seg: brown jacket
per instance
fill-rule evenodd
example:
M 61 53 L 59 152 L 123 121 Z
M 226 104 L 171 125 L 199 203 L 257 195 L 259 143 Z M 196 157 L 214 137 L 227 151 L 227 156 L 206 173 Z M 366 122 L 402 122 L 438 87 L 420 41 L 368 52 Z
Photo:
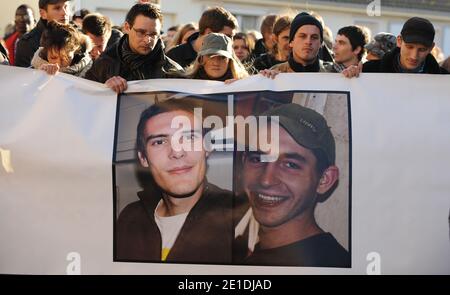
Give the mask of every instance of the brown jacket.
M 290 66 L 288 62 L 284 62 L 273 66 L 271 69 L 280 71 L 282 73 L 293 73 L 295 72 Z M 319 60 L 319 65 L 320 69 L 319 72 L 331 72 L 332 67 L 332 63 L 324 62 L 321 60 Z

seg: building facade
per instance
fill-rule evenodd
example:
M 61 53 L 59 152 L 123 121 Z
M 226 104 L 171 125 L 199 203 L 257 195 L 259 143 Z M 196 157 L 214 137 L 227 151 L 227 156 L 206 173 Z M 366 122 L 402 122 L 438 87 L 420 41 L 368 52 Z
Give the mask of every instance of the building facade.
M 291 0 L 224 0 L 220 1 L 202 0 L 153 0 L 152 2 L 159 3 L 164 14 L 163 30 L 173 25 L 196 21 L 200 18 L 201 14 L 206 8 L 217 5 L 225 7 L 237 17 L 242 31 L 253 29 L 258 29 L 263 16 L 269 14 L 275 14 L 292 11 L 314 11 L 322 15 L 326 24 L 332 29 L 334 36 L 339 28 L 348 25 L 362 25 L 370 28 L 373 34 L 380 32 L 390 32 L 397 35 L 400 31 L 404 21 L 413 16 L 420 16 L 430 19 L 436 28 L 435 42 L 444 52 L 446 56 L 450 56 L 450 1 L 442 0 L 416 0 L 412 1 L 394 0 L 353 0 L 339 1 L 335 0 L 319 1 Z M 116 25 L 123 24 L 126 12 L 137 0 L 73 0 L 74 11 L 83 8 L 102 13 L 110 17 Z M 13 20 L 15 8 L 22 3 L 30 4 L 35 10 L 36 18 L 39 14 L 37 6 L 38 0 L 12 0 L 2 2 L 3 8 L 0 13 L 0 32 L 2 36 L 7 23 Z
M 440 0 L 426 0 L 404 1 L 400 0 L 386 1 L 355 0 L 339 1 L 335 0 L 321 1 L 287 0 L 224 0 L 220 1 L 200 0 L 159 0 L 164 16 L 164 29 L 177 24 L 182 24 L 198 20 L 204 10 L 209 7 L 218 5 L 226 8 L 237 17 L 242 31 L 253 29 L 258 29 L 263 15 L 295 11 L 314 11 L 322 15 L 326 23 L 335 34 L 341 27 L 354 24 L 369 27 L 374 34 L 381 32 L 389 32 L 398 35 L 404 22 L 412 16 L 420 16 L 430 19 L 436 28 L 436 35 L 435 42 L 444 52 L 446 56 L 450 55 L 450 1 Z M 136 1 L 100 0 L 93 1 L 83 0 L 77 0 L 82 7 L 101 12 L 110 16 L 116 24 L 122 22 L 127 9 Z

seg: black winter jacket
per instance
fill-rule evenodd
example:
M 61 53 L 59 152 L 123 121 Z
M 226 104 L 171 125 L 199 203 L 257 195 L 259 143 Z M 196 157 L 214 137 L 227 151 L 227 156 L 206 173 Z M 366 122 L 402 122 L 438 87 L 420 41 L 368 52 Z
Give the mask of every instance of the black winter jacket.
M 197 57 L 197 53 L 194 49 L 192 45 L 192 41 L 193 42 L 199 37 L 199 33 L 197 32 L 190 36 L 185 44 L 181 44 L 173 48 L 167 52 L 167 56 L 179 64 L 181 67 L 186 68 L 190 66 L 195 60 Z
M 37 24 L 35 28 L 21 37 L 17 44 L 15 59 L 15 66 L 24 67 L 30 67 L 32 58 L 33 58 L 34 54 L 38 49 L 40 45 L 40 41 L 42 33 L 46 30 L 47 24 L 47 20 L 40 19 Z
M 119 76 L 128 81 L 160 78 L 164 78 L 169 73 L 183 70 L 178 64 L 165 55 L 161 45 L 163 41 L 159 40 L 154 50 L 154 51 L 159 49 L 159 54 L 156 58 L 152 59 L 151 63 L 143 65 L 138 71 L 133 70 L 128 63 L 123 60 L 122 51 L 122 44 L 129 35 L 124 35 L 118 42 L 108 49 L 95 61 L 90 69 L 86 74 L 85 78 L 94 81 L 105 83 L 110 78 L 114 76 Z
M 362 72 L 383 73 L 400 73 L 397 68 L 396 63 L 397 65 L 397 57 L 400 53 L 400 49 L 398 47 L 392 51 L 388 53 L 380 60 L 369 61 L 364 63 Z M 444 68 L 440 67 L 434 57 L 429 53 L 425 60 L 424 70 L 423 74 L 449 74 Z

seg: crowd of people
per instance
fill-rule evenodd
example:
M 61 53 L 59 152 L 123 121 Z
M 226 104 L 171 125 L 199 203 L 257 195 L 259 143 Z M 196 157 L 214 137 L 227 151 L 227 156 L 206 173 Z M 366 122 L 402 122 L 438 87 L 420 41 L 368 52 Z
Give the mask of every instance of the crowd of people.
M 176 131 L 171 124 L 175 116 L 184 115 L 195 127 L 186 131 L 186 141 L 199 141 L 203 135 L 201 120 L 196 120 L 196 105 L 182 99 L 157 103 L 142 112 L 137 128 L 137 160 L 154 177 L 153 190 L 138 193 L 140 201 L 132 203 L 120 212 L 115 229 L 115 258 L 125 261 L 162 261 L 334 267 L 350 267 L 350 254 L 333 236 L 319 228 L 314 213 L 316 204 L 328 198 L 339 182 L 339 170 L 336 164 L 336 143 L 324 116 L 310 109 L 291 102 L 263 112 L 263 116 L 280 118 L 279 157 L 273 161 L 265 161 L 260 151 L 242 154 L 243 190 L 242 206 L 228 209 L 240 202 L 240 198 L 233 199 L 233 192 L 224 190 L 206 181 L 208 151 L 177 151 L 169 144 Z M 434 43 L 435 29 L 429 20 L 418 17 L 407 19 L 398 37 L 382 31 L 371 38 L 367 28 L 351 25 L 340 28 L 335 38 L 320 16 L 313 12 L 301 12 L 295 15 L 267 15 L 262 22 L 260 31 L 240 32 L 237 17 L 222 7 L 207 8 L 197 22 L 175 26 L 162 33 L 163 14 L 156 5 L 141 0 L 129 9 L 122 27 L 115 27 L 107 16 L 81 9 L 70 19 L 70 0 L 39 0 L 39 19 L 36 23 L 33 10 L 28 5 L 21 5 L 16 10 L 14 30 L 5 37 L 1 47 L 0 62 L 14 66 L 38 69 L 52 75 L 60 72 L 103 83 L 119 94 L 126 90 L 128 81 L 167 78 L 213 80 L 228 83 L 257 74 L 276 79 L 279 73 L 307 73 L 312 72 L 339 73 L 348 78 L 357 77 L 362 72 L 436 74 L 448 74 L 450 61 L 443 59 Z M 258 233 L 259 242 L 249 246 L 251 231 L 235 221 L 250 219 L 251 214 L 261 227 Z M 233 216 L 242 209 L 243 216 Z
M 162 33 L 162 14 L 158 6 L 140 0 L 127 13 L 125 21 L 121 27 L 113 26 L 109 17 L 83 9 L 70 18 L 70 0 L 39 0 L 39 10 L 40 18 L 36 21 L 33 9 L 26 5 L 20 5 L 16 10 L 13 30 L 9 30 L 1 42 L 0 63 L 14 66 L 36 68 L 51 74 L 62 72 L 102 83 L 119 93 L 127 89 L 127 81 L 160 78 L 181 78 L 214 80 L 228 82 L 258 74 L 273 78 L 283 72 L 322 72 L 341 73 L 348 78 L 356 77 L 362 72 L 447 74 L 449 70 L 449 57 L 445 61 L 441 50 L 434 44 L 435 30 L 433 24 L 427 19 L 416 17 L 407 20 L 398 36 L 383 32 L 377 33 L 372 39 L 370 30 L 355 25 L 345 26 L 339 29 L 335 38 L 321 16 L 314 12 L 288 13 L 284 15 L 267 15 L 262 22 L 260 31 L 239 32 L 239 26 L 235 16 L 221 6 L 205 9 L 198 22 L 170 27 L 166 33 Z

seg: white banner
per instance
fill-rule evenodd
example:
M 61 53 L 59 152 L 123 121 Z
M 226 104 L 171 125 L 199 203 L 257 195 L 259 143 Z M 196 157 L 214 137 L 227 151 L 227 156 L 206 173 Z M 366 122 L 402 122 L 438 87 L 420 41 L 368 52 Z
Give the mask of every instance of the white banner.
M 49 76 L 40 71 L 0 66 L 0 273 L 27 274 L 262 274 L 356 274 L 450 274 L 450 232 L 449 227 L 450 193 L 450 137 L 448 129 L 450 125 L 450 77 L 434 75 L 362 74 L 360 78 L 348 80 L 337 74 L 281 74 L 274 80 L 256 76 L 226 85 L 220 82 L 172 79 L 131 82 L 127 93 L 118 100 L 114 93 L 102 85 L 63 74 Z M 247 265 L 239 262 L 204 264 L 194 261 L 190 264 L 163 263 L 116 258 L 115 223 L 122 209 L 135 200 L 122 198 L 131 188 L 126 165 L 133 159 L 136 124 L 142 111 L 157 100 L 184 96 L 202 97 L 206 101 L 218 99 L 224 102 L 224 109 L 239 114 L 249 113 L 245 102 L 256 100 L 253 104 L 264 110 L 263 105 L 285 99 L 312 109 L 323 115 L 331 127 L 336 143 L 336 163 L 340 171 L 339 186 L 330 198 L 318 206 L 316 214 L 319 225 L 334 236 L 351 257 L 351 267 L 278 267 Z M 209 157 L 208 181 L 224 189 L 233 190 L 233 155 L 228 159 L 219 152 Z M 233 96 L 234 107 L 230 109 L 226 99 Z

